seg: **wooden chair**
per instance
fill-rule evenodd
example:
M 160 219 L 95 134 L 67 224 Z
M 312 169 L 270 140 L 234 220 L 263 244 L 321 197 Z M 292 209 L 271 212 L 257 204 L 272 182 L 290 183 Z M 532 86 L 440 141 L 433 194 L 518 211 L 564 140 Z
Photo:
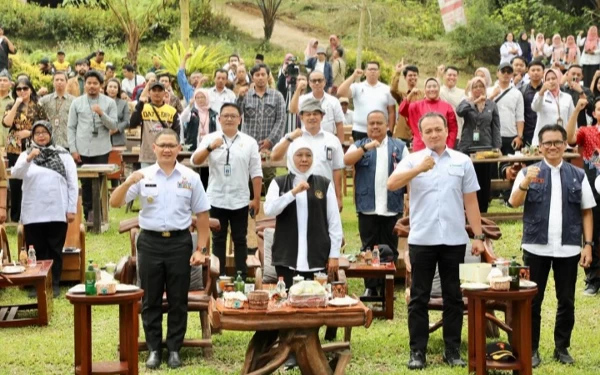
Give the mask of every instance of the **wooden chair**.
M 486 331 L 489 337 L 499 337 L 498 327 L 509 334 L 513 331 L 510 327 L 511 305 L 503 302 L 489 301 L 486 305 L 488 311 L 486 315 L 488 322 L 486 327 Z M 481 254 L 482 262 L 487 263 L 493 263 L 497 258 L 493 250 L 493 245 L 492 240 L 498 240 L 501 236 L 501 232 L 498 226 L 492 221 L 482 217 L 482 227 L 483 231 L 486 235 L 485 248 L 485 252 Z M 407 306 L 410 300 L 410 294 L 412 270 L 408 250 L 405 250 L 403 255 L 406 266 L 405 287 L 405 294 Z M 408 237 L 410 226 L 409 218 L 406 217 L 399 220 L 395 228 L 395 233 L 402 237 Z M 443 311 L 443 297 L 431 296 L 428 306 L 430 311 Z M 431 333 L 443 326 L 443 318 L 429 326 L 429 332 Z M 505 313 L 506 319 L 504 323 L 494 316 L 494 311 L 501 311 Z M 469 224 L 465 227 L 471 239 L 474 235 L 471 228 Z M 467 299 L 463 298 L 464 309 L 462 313 L 467 314 Z
M 72 248 L 79 249 L 79 252 L 62 252 L 63 266 L 60 281 L 65 281 L 83 283 L 86 264 L 86 246 L 85 244 L 86 230 L 85 224 L 82 223 L 82 199 L 79 195 L 77 210 L 74 221 L 68 224 L 66 237 L 64 247 L 66 249 Z M 23 248 L 27 249 L 27 244 L 25 238 L 24 226 L 20 223 L 17 228 L 17 251 Z
M 203 290 L 193 291 L 188 291 L 188 312 L 198 312 L 202 331 L 202 339 L 184 339 L 183 346 L 188 347 L 202 347 L 205 358 L 210 358 L 213 353 L 212 335 L 208 312 L 210 300 L 217 297 L 216 282 L 219 276 L 219 261 L 216 256 L 211 255 L 202 266 Z M 116 267 L 115 278 L 123 283 L 130 284 L 136 284 L 137 276 L 137 265 L 136 260 L 137 248 L 136 244 L 139 231 L 139 222 L 137 217 L 120 222 L 119 233 L 129 232 L 130 237 L 131 255 L 121 258 Z M 211 230 L 220 230 L 220 225 L 218 220 L 210 219 L 209 223 Z M 168 312 L 168 302 L 165 292 L 163 296 L 162 306 L 163 314 Z M 145 341 L 138 341 L 138 350 L 141 351 L 148 349 Z M 194 217 L 190 231 L 195 230 L 195 219 Z M 206 244 L 207 248 L 210 246 L 210 238 Z M 141 312 L 141 300 L 139 312 Z
M 3 251 L 3 256 L 1 260 L 0 258 L 0 262 L 4 264 L 12 262 L 11 254 L 8 240 L 5 227 L 4 225 L 0 225 L 0 247 Z
M 123 148 L 117 148 L 119 149 L 114 149 L 110 151 L 109 155 L 108 164 L 114 164 L 120 167 L 119 171 L 113 173 L 107 176 L 108 181 L 116 179 L 117 180 L 123 181 L 125 174 L 125 170 L 124 165 L 121 154 Z M 111 187 L 109 190 L 112 191 L 114 188 Z

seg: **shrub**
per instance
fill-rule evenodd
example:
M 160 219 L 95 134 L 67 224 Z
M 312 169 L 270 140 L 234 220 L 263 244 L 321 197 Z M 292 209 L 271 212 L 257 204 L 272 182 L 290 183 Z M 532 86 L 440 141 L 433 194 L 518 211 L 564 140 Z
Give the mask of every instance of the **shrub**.
M 46 75 L 41 74 L 36 64 L 31 64 L 26 61 L 20 53 L 16 55 L 11 55 L 11 59 L 13 64 L 11 71 L 12 73 L 12 78 L 15 79 L 18 74 L 23 73 L 27 74 L 29 76 L 34 87 L 37 90 L 42 87 L 50 89 L 52 88 L 52 76 Z
M 362 63 L 361 69 L 365 69 L 365 64 L 370 61 L 376 61 L 380 63 L 380 81 L 387 83 L 390 83 L 393 75 L 393 67 L 388 64 L 386 64 L 383 58 L 374 52 L 367 49 L 363 49 L 361 59 Z M 346 77 L 348 77 L 353 73 L 356 68 L 356 50 L 352 49 L 346 49 L 344 53 L 344 58 L 347 64 L 347 68 Z

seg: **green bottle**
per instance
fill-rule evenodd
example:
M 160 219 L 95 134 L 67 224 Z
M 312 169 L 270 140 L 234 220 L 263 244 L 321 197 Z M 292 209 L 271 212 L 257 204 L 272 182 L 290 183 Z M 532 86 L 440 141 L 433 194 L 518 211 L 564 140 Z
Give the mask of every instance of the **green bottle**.
M 85 274 L 85 294 L 88 295 L 96 295 L 97 293 L 95 283 L 96 285 L 96 272 L 93 267 L 92 260 L 90 260 L 89 263 L 88 268 Z
M 245 291 L 245 283 L 241 275 L 241 271 L 237 271 L 237 277 L 234 284 L 235 286 L 235 291 L 244 293 Z
M 519 287 L 520 282 L 519 277 L 519 266 L 516 260 L 516 256 L 513 256 L 513 258 L 510 264 L 509 269 L 509 276 L 511 277 L 510 286 L 510 290 L 519 290 L 520 286 Z

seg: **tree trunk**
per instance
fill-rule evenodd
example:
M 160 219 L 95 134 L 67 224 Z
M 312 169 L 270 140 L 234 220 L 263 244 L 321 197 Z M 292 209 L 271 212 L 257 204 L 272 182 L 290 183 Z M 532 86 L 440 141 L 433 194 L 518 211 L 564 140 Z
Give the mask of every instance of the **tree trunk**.
M 360 20 L 358 33 L 357 50 L 355 69 L 361 69 L 362 59 L 363 40 L 364 34 L 364 29 L 365 17 L 367 9 L 367 0 L 362 0 L 360 8 Z M 357 82 L 361 79 L 358 77 Z
M 185 51 L 188 51 L 190 47 L 190 0 L 180 0 L 181 21 L 180 19 L 181 26 L 180 30 L 181 34 L 181 41 L 183 45 Z
M 139 49 L 140 39 L 139 30 L 134 27 L 128 35 L 128 48 L 127 57 L 130 63 L 137 69 L 137 57 Z
M 275 24 L 275 18 L 269 18 L 265 16 L 264 19 L 264 37 L 265 41 L 269 41 L 272 36 Z

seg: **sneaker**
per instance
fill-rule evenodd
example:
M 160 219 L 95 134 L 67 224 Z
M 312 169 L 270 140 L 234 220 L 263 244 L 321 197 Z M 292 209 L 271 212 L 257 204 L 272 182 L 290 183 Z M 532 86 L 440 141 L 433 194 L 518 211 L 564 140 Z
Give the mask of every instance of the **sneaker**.
M 57 285 L 53 286 L 53 298 L 58 298 L 60 295 L 60 287 Z
M 451 366 L 452 367 L 464 367 L 466 366 L 466 362 L 460 357 L 460 352 L 458 348 L 447 348 L 444 353 L 443 358 L 444 362 Z
M 598 292 L 600 288 L 600 285 L 597 283 L 588 283 L 585 288 L 583 292 L 583 295 L 588 296 L 595 296 Z
M 571 356 L 566 348 L 565 349 L 561 348 L 555 348 L 554 353 L 554 357 L 559 363 L 570 365 L 574 363 L 574 359 Z
M 426 365 L 426 356 L 424 352 L 419 350 L 414 350 L 416 351 L 411 350 L 410 354 L 410 358 L 407 364 L 408 369 L 413 370 L 417 370 L 424 369 Z
M 532 360 L 532 368 L 537 368 L 541 363 L 541 359 L 539 353 L 539 352 L 536 348 L 534 351 L 533 349 Z

